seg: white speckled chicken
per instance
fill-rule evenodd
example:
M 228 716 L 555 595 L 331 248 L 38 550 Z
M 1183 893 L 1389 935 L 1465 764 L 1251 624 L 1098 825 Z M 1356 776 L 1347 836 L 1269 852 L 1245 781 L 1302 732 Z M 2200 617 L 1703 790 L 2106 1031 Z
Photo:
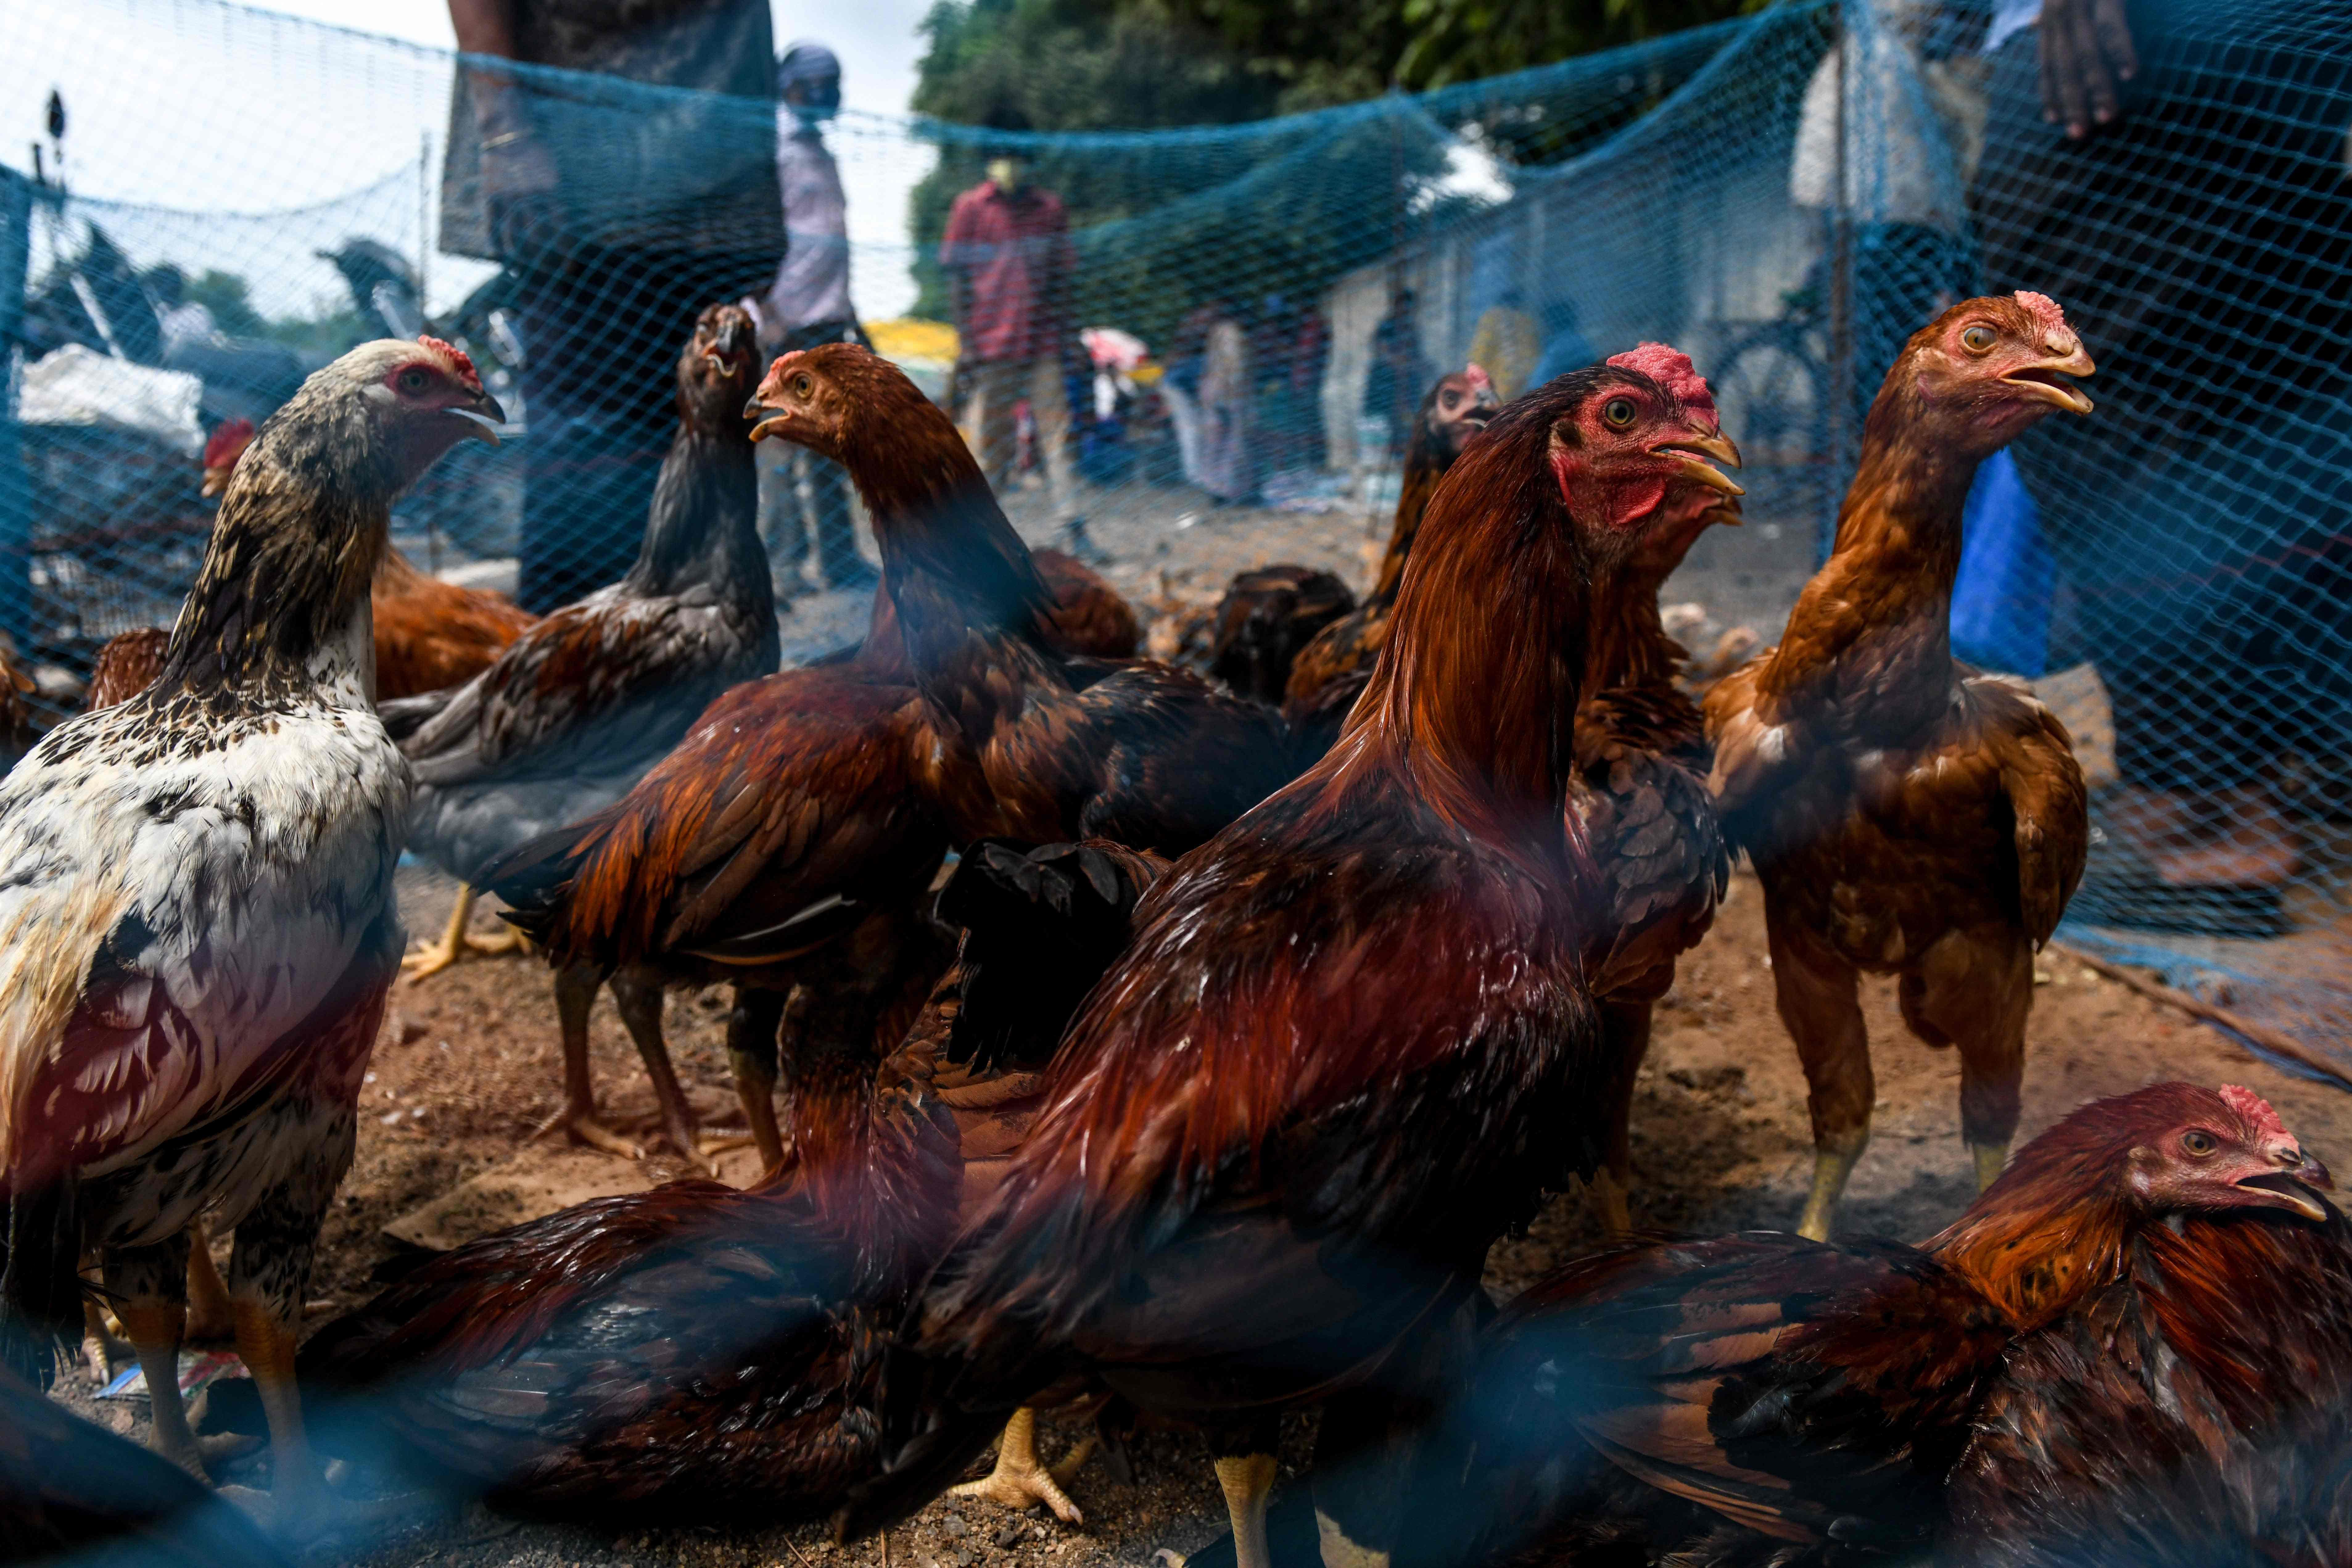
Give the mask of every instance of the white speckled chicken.
M 543 834 L 611 805 L 681 739 L 708 704 L 731 685 L 775 671 L 781 655 L 769 563 L 757 530 L 756 469 L 743 408 L 761 374 L 750 314 L 730 304 L 705 308 L 677 363 L 677 433 L 660 471 L 638 560 L 625 578 L 549 616 L 518 637 L 489 668 L 461 687 L 383 704 L 384 719 L 416 770 L 413 848 L 466 883 L 446 938 L 410 960 L 419 978 L 448 965 L 467 944 L 463 934 L 472 884 L 490 861 Z M 593 979 L 558 994 L 583 1017 L 596 988 Z
M 0 1180 L 9 1226 L 0 1281 L 0 1346 L 19 1373 L 42 1380 L 82 1330 L 79 1258 L 95 1249 L 154 1392 L 153 1446 L 194 1472 L 202 1466 L 175 1391 L 191 1223 L 204 1214 L 236 1232 L 229 1282 L 238 1338 L 270 1417 L 279 1506 L 299 1511 L 316 1480 L 291 1381 L 295 1335 L 321 1219 L 353 1152 L 356 1098 L 402 944 L 392 878 L 407 826 L 410 773 L 373 711 L 370 583 L 394 497 L 460 438 L 495 438 L 504 416 L 460 352 L 426 339 L 364 344 L 314 375 L 266 426 L 229 486 L 200 573 L 153 684 L 118 706 L 59 724 L 0 785 Z

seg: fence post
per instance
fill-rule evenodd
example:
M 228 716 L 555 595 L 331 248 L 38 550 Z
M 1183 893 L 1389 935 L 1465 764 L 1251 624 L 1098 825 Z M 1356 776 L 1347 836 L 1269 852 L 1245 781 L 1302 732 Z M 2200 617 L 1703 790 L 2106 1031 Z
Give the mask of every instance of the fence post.
M 29 661 L 34 654 L 32 605 L 29 580 L 29 547 L 32 531 L 31 499 L 17 419 L 34 196 L 32 182 L 19 172 L 0 165 L 0 627 L 11 638 L 19 658 Z

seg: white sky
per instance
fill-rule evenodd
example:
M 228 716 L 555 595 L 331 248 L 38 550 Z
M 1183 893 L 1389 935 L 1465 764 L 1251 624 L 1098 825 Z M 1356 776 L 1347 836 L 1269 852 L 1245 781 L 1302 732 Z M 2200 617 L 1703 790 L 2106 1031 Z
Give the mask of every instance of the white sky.
M 369 233 L 410 251 L 423 203 L 415 184 L 421 138 L 432 136 L 436 163 L 446 112 L 447 63 L 440 56 L 341 38 L 306 21 L 446 52 L 455 41 L 443 0 L 275 0 L 263 11 L 208 0 L 1 0 L 0 161 L 26 169 L 50 89 L 61 90 L 68 110 L 68 173 L 75 195 L 163 209 L 113 217 L 109 229 L 140 261 L 158 257 L 244 272 L 266 312 L 285 315 L 341 302 L 341 279 L 312 254 L 351 233 Z M 904 115 L 914 87 L 926 0 L 876 0 L 821 7 L 811 0 L 772 0 L 778 46 L 806 36 L 826 42 L 843 59 L 845 119 L 830 135 L 849 193 L 854 293 L 862 316 L 878 320 L 901 313 L 913 300 L 905 224 L 908 193 L 932 163 L 931 151 L 877 118 Z M 431 309 L 445 310 L 489 273 L 487 265 L 436 257 L 427 268 Z M 289 210 L 331 201 L 335 209 L 289 216 Z M 42 266 L 44 236 L 37 226 L 35 267 Z

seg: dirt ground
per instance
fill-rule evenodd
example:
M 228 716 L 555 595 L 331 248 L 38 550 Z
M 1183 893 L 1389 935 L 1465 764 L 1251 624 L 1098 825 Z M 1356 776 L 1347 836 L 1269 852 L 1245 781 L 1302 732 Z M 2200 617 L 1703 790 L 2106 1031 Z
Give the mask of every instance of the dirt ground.
M 523 1152 L 623 1188 L 688 1173 L 676 1156 L 657 1151 L 637 1164 L 531 1140 L 560 1103 L 560 1062 L 547 972 L 534 959 L 507 957 L 470 962 L 422 984 L 400 985 L 365 1090 L 356 1163 L 326 1232 L 309 1317 L 314 1325 L 366 1300 L 373 1272 L 404 1249 L 383 1227 Z M 773 1564 L 787 1568 L 1084 1568 L 1151 1563 L 1156 1550 L 1193 1551 L 1223 1531 L 1223 1510 L 1201 1444 L 1187 1436 L 1146 1432 L 1131 1449 L 1136 1482 L 1121 1487 L 1096 1462 L 1070 1486 L 1087 1520 L 1078 1528 L 968 1500 L 944 1500 L 882 1540 L 835 1548 L 820 1530 L 616 1531 L 517 1523 L 478 1508 L 394 1527 L 363 1553 L 314 1552 L 312 1560 L 387 1567 L 551 1568 L 569 1564 Z M 1663 1005 L 1635 1105 L 1633 1215 L 1639 1225 L 1700 1233 L 1795 1224 L 1811 1164 L 1801 1074 L 1773 1011 L 1758 884 L 1741 873 L 1709 940 L 1689 957 Z M 2082 1100 L 2168 1078 L 2246 1084 L 2270 1099 L 2310 1149 L 2341 1170 L 2352 1157 L 2352 1098 L 2256 1063 L 2225 1038 L 2053 952 L 2040 963 L 2021 1137 L 2030 1137 Z M 1969 1160 L 1957 1131 L 1957 1062 L 1902 1032 L 1890 984 L 1877 984 L 1865 999 L 1880 1087 L 1875 1133 L 1841 1216 L 1844 1232 L 1920 1238 L 1948 1222 L 1972 1195 Z M 1326 563 L 1363 580 L 1362 514 L 1210 513 L 1187 527 L 1154 530 L 1106 519 L 1096 536 L 1118 559 L 1111 578 L 1135 600 L 1206 598 L 1235 567 L 1282 558 Z M 740 1121 L 721 1046 L 725 998 L 716 990 L 672 995 L 667 1023 L 680 1078 L 713 1128 Z M 1496 1245 L 1486 1281 L 1499 1300 L 1597 1237 L 1583 1194 L 1557 1197 L 1528 1233 Z M 653 1099 L 636 1055 L 605 997 L 592 1023 L 595 1075 L 607 1121 L 650 1143 L 657 1140 Z M 1736 601 L 1793 588 L 1784 551 L 1758 540 L 1670 592 Z M 454 889 L 446 878 L 421 868 L 403 872 L 402 907 L 413 934 L 439 931 Z M 86 1377 L 64 1388 L 77 1406 L 120 1430 L 144 1434 L 143 1401 L 91 1403 Z M 855 628 L 856 606 L 803 601 L 801 632 L 813 646 L 834 623 Z M 1310 1432 L 1303 1420 L 1286 1431 L 1286 1480 L 1305 1458 Z M 1034 516 L 1020 519 L 1041 542 L 1047 531 Z M 1068 1435 L 1047 1435 L 1045 1451 L 1057 1454 Z

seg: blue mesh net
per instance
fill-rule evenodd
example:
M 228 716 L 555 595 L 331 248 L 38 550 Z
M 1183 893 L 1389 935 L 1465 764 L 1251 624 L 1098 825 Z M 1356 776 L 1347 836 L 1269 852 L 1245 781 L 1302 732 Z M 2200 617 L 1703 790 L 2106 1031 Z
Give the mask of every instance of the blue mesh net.
M 2060 300 L 2101 365 L 2093 420 L 2050 420 L 1979 479 L 1954 618 L 1965 654 L 2061 689 L 2096 756 L 2098 845 L 2067 936 L 2347 1055 L 2352 1004 L 2333 978 L 2352 779 L 2347 364 L 2352 17 L 2342 5 L 2170 0 L 2131 9 L 2144 63 L 2119 123 L 2076 145 L 2042 118 L 2032 28 L 1984 53 L 1985 10 L 1907 0 L 1807 0 L 1639 46 L 1493 79 L 1247 125 L 1039 136 L 847 112 L 823 130 L 849 195 L 852 279 L 866 327 L 936 396 L 959 402 L 984 382 L 923 321 L 950 309 L 938 248 L 950 198 L 1011 150 L 1070 213 L 1069 320 L 1093 329 L 1043 373 L 986 383 L 1027 415 L 999 458 L 1043 481 L 1010 493 L 1015 521 L 1041 538 L 1071 513 L 1162 529 L 1215 501 L 1381 512 L 1411 405 L 1436 372 L 1476 357 L 1507 394 L 1648 337 L 1693 353 L 1748 458 L 1748 529 L 1701 542 L 1712 615 L 1772 631 L 1824 538 L 1876 380 L 1904 339 L 1943 302 L 1979 289 L 2033 288 Z M 467 444 L 403 505 L 395 540 L 425 564 L 511 584 L 542 608 L 619 574 L 667 436 L 670 357 L 699 303 L 764 289 L 778 266 L 774 104 L 530 67 L 502 70 L 551 158 L 545 181 L 486 178 L 458 59 L 205 0 L 0 1 L 0 102 L 35 107 L 58 81 L 76 118 L 64 168 L 0 170 L 0 324 L 16 363 L 0 458 L 0 624 L 36 663 L 78 672 L 109 635 L 170 618 L 207 531 L 194 454 L 219 420 L 263 416 L 310 370 L 356 341 L 426 325 L 468 348 L 526 430 L 497 451 Z M 846 510 L 837 480 L 783 471 L 773 487 L 780 577 L 810 568 L 801 515 Z M 1053 403 L 1069 410 L 1068 464 L 1055 457 Z

